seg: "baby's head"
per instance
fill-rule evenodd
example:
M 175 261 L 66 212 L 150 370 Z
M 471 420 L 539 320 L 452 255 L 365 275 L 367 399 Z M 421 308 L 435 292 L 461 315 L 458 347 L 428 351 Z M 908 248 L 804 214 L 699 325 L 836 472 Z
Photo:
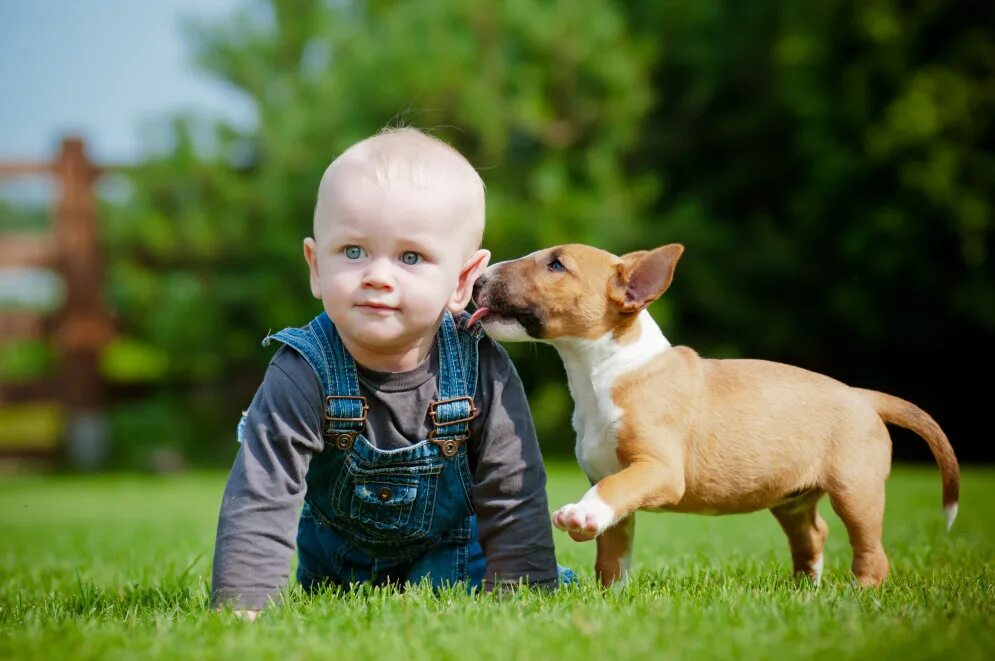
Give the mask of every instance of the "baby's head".
M 371 367 L 395 371 L 412 367 L 428 355 L 444 311 L 460 312 L 469 302 L 474 282 L 486 266 L 490 253 L 479 248 L 484 226 L 484 186 L 478 174 L 462 155 L 446 144 L 415 129 L 393 129 L 361 141 L 345 151 L 326 170 L 320 183 L 314 216 L 313 237 L 304 241 L 304 253 L 309 265 L 312 294 L 320 299 L 354 358 Z

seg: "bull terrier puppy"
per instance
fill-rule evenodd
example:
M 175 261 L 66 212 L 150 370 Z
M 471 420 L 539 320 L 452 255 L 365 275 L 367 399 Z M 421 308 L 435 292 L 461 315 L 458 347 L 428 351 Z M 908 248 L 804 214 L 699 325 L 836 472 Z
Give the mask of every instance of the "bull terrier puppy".
M 575 407 L 576 457 L 593 486 L 577 503 L 565 505 L 553 515 L 553 524 L 579 542 L 597 538 L 596 572 L 603 586 L 626 580 L 631 556 L 636 510 L 724 514 L 770 509 L 788 537 L 795 573 L 810 576 L 817 585 L 821 577 L 827 526 L 817 511 L 817 503 L 825 493 L 847 529 L 853 552 L 852 570 L 860 586 L 880 586 L 890 568 L 881 542 L 886 480 L 890 470 L 891 442 L 885 422 L 908 428 L 926 440 L 941 470 L 948 530 L 956 515 L 959 489 L 959 465 L 944 432 L 928 414 L 909 402 L 884 393 L 852 387 L 818 373 L 780 363 L 742 359 L 704 359 L 688 347 L 671 345 L 645 308 L 668 289 L 684 246 L 672 244 L 619 257 L 589 246 L 574 244 L 551 248 L 490 267 L 474 286 L 477 308 L 470 323 L 480 318 L 488 335 L 500 341 L 537 341 L 553 345 L 562 357 Z

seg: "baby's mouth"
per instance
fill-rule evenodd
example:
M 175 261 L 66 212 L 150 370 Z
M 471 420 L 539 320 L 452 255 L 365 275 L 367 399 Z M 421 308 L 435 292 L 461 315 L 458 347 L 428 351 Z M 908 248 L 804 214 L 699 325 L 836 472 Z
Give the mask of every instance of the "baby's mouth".
M 397 311 L 397 308 L 382 303 L 374 302 L 358 303 L 357 307 L 370 311 L 383 313 Z

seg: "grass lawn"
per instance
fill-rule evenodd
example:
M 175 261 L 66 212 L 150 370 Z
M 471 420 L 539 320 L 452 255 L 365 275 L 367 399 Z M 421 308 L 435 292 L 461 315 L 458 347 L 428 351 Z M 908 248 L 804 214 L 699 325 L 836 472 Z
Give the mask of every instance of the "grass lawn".
M 403 593 L 366 589 L 347 594 L 295 595 L 290 604 L 250 623 L 206 609 L 216 518 L 225 475 L 219 471 L 162 477 L 137 476 L 21 477 L 0 479 L 0 658 L 272 658 L 409 659 L 668 658 L 922 658 L 995 659 L 995 468 L 964 469 L 960 516 L 951 534 L 944 533 L 939 475 L 935 467 L 896 467 L 889 482 L 885 543 L 892 565 L 891 579 L 880 592 L 850 587 L 850 551 L 842 525 L 825 501 L 821 512 L 831 526 L 822 587 L 792 581 L 786 540 L 769 512 L 717 518 L 674 514 L 639 514 L 633 583 L 622 591 L 603 593 L 593 584 L 593 543 L 579 544 L 556 532 L 559 561 L 580 571 L 581 584 L 548 596 L 524 592 L 502 599 L 416 589 Z M 567 462 L 550 464 L 550 503 L 554 508 L 577 499 L 587 486 L 578 467 Z

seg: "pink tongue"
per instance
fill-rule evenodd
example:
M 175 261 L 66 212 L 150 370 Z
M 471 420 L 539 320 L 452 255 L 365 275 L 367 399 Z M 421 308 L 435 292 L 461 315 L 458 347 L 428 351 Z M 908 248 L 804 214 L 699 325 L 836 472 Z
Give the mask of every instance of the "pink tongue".
M 475 310 L 467 322 L 467 326 L 468 328 L 474 325 L 478 321 L 484 317 L 490 312 L 488 307 L 481 307 Z

